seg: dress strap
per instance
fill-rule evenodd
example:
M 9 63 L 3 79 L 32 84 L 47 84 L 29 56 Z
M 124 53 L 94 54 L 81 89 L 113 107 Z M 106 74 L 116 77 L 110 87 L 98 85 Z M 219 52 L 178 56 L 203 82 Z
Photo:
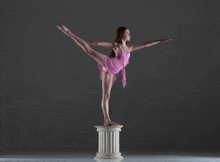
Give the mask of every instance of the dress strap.
M 121 44 L 119 43 L 120 48 L 123 53 L 123 49 Z

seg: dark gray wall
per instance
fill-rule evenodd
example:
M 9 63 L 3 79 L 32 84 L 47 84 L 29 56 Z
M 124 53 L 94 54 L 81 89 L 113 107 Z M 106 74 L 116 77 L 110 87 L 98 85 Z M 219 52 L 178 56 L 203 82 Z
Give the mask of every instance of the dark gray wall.
M 2 102 L 1 106 L 2 150 L 19 149 L 45 149 L 49 148 L 54 149 L 60 148 L 98 150 L 98 134 L 94 126 L 103 125 L 104 119 L 101 106 L 102 92 L 102 82 L 99 77 L 100 73 L 97 62 L 87 54 L 74 41 L 59 30 L 55 25 L 65 25 L 73 33 L 86 41 L 114 41 L 117 27 L 124 26 L 130 30 L 131 38 L 130 45 L 140 44 L 147 41 L 162 39 L 174 39 L 166 43 L 161 43 L 135 51 L 131 52 L 130 63 L 126 68 L 126 86 L 123 90 L 121 71 L 112 88 L 109 104 L 110 117 L 114 122 L 124 125 L 120 134 L 120 150 L 167 149 L 184 149 L 207 150 L 220 149 L 220 121 L 219 117 L 220 107 L 220 82 L 219 71 L 220 67 L 219 46 L 220 35 L 219 31 L 220 23 L 219 1 L 215 0 L 211 1 L 198 0 L 188 1 L 173 0 L 149 1 L 142 0 L 136 1 L 119 1 L 115 0 L 107 1 L 98 0 L 88 1 L 58 1 L 0 0 L 0 11 L 1 21 L 0 25 L 1 63 L 1 86 Z M 109 56 L 110 49 L 98 46 L 89 46 L 95 50 Z

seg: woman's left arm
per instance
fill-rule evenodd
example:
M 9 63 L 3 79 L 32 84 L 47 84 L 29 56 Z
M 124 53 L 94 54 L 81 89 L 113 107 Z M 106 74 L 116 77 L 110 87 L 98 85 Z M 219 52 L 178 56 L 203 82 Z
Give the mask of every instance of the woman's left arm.
M 132 52 L 139 49 L 150 46 L 157 44 L 161 42 L 165 43 L 166 42 L 170 40 L 173 40 L 171 39 L 160 39 L 162 40 L 148 41 L 138 45 L 130 45 L 131 50 L 130 51 Z
M 154 45 L 161 42 L 164 43 L 173 39 L 159 39 L 161 40 L 149 41 L 145 42 L 146 47 L 149 46 Z

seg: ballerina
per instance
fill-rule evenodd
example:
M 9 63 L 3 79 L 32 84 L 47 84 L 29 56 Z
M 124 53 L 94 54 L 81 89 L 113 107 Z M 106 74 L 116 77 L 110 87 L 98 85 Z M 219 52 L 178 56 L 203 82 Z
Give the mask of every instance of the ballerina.
M 133 51 L 156 44 L 160 42 L 164 43 L 173 39 L 164 39 L 152 41 L 148 41 L 144 43 L 137 45 L 128 45 L 126 41 L 130 41 L 130 36 L 131 38 L 130 32 L 126 27 L 122 27 L 118 28 L 116 34 L 116 38 L 114 42 L 109 42 L 89 41 L 85 41 L 72 33 L 70 30 L 63 25 L 57 25 L 58 28 L 65 34 L 73 39 L 77 45 L 78 45 L 91 57 L 98 62 L 98 66 L 101 72 L 100 77 L 101 80 L 102 78 L 102 90 L 103 92 L 101 104 L 104 116 L 104 126 L 117 126 L 121 125 L 112 121 L 109 116 L 108 105 L 110 97 L 110 92 L 113 84 L 120 70 L 122 70 L 123 79 L 122 77 L 123 88 L 126 84 L 124 65 L 125 66 L 125 68 L 129 61 L 130 53 Z M 89 45 L 97 45 L 109 48 L 111 49 L 111 55 L 107 56 L 92 49 Z M 121 50 L 118 49 L 120 48 Z

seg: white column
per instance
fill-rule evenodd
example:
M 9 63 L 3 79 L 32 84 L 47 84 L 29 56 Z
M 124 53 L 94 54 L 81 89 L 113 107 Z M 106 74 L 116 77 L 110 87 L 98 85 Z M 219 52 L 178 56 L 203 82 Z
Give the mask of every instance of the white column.
M 97 128 L 98 134 L 98 153 L 96 153 L 97 155 L 94 159 L 98 160 L 99 161 L 103 159 L 110 159 L 119 160 L 119 161 L 123 159 L 123 158 L 121 155 L 119 148 L 120 148 L 119 137 L 119 132 L 121 131 L 121 127 L 123 127 L 123 125 L 118 125 L 120 126 L 94 126 Z

